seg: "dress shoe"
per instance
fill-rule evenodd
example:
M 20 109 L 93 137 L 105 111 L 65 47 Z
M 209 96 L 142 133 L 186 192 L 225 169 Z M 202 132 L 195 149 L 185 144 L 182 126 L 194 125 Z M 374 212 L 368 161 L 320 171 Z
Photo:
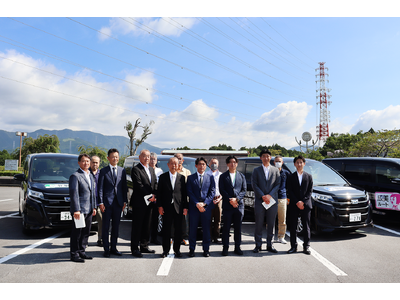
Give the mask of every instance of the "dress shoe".
M 138 250 L 134 250 L 132 253 L 133 256 L 138 257 L 138 258 L 143 257 L 142 253 Z
M 151 254 L 155 253 L 155 250 L 152 250 L 147 247 L 144 247 L 140 249 L 140 252 L 143 253 L 153 253 Z
M 181 243 L 183 245 L 189 246 L 187 245 L 189 245 L 189 241 L 187 239 L 183 239 Z
M 236 247 L 234 251 L 235 254 L 239 255 L 243 255 L 243 252 L 240 247 Z
M 287 252 L 289 254 L 298 252 L 297 251 L 297 247 L 291 247 Z
M 311 252 L 309 248 L 310 247 L 304 247 L 303 249 L 303 253 L 307 254 L 308 255 L 312 254 L 311 253 Z
M 190 250 L 188 255 L 190 256 L 188 257 L 194 257 L 195 255 L 194 250 Z
M 213 239 L 213 243 L 216 243 L 217 244 L 222 242 L 221 238 L 215 238 L 217 239 Z
M 103 247 L 103 244 L 101 240 L 98 240 L 97 242 L 97 246 L 102 247 Z
M 75 262 L 84 263 L 85 261 L 84 259 L 78 256 L 71 256 L 71 261 Z
M 204 251 L 203 254 L 204 257 L 209 257 L 210 256 L 210 252 L 208 251 Z
M 168 254 L 163 252 L 161 255 L 162 258 L 166 258 L 168 255 Z
M 253 250 L 254 253 L 259 253 L 261 251 L 261 247 L 256 246 Z
M 120 252 L 116 249 L 112 250 L 110 250 L 110 253 L 114 255 L 121 256 L 122 256 L 122 253 Z
M 223 250 L 221 254 L 223 255 L 221 256 L 228 256 L 228 248 L 227 247 L 223 247 Z
M 182 253 L 179 251 L 175 252 L 174 253 L 175 257 L 181 258 L 182 257 Z
M 110 252 L 108 251 L 104 251 L 103 256 L 106 257 L 110 257 Z
M 94 258 L 90 256 L 89 256 L 85 253 L 78 255 L 81 257 L 79 258 L 90 260 Z
M 271 245 L 272 246 L 267 246 L 267 249 L 265 249 L 269 252 L 274 253 L 278 253 L 278 251 Z

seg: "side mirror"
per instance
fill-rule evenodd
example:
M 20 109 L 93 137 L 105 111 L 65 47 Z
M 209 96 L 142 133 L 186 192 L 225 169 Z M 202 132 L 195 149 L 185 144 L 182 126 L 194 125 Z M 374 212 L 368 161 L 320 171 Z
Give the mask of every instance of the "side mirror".
M 25 181 L 26 177 L 25 179 L 25 174 L 16 174 L 15 176 L 14 174 L 14 179 L 18 181 Z

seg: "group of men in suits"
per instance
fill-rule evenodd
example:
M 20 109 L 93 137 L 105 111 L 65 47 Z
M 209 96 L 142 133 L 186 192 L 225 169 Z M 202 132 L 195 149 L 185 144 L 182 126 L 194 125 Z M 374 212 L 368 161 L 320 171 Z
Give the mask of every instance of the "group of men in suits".
M 153 168 L 149 166 L 150 154 L 149 150 L 141 150 L 139 157 L 139 163 L 132 168 L 131 175 L 133 186 L 131 201 L 132 211 L 131 252 L 134 257 L 143 257 L 143 253 L 156 253 L 149 248 L 150 212 L 155 206 L 163 219 L 162 238 L 163 257 L 168 256 L 171 246 L 170 237 L 174 237 L 173 250 L 177 258 L 182 256 L 180 249 L 182 233 L 183 216 L 189 215 L 189 257 L 195 256 L 195 251 L 198 225 L 201 224 L 203 231 L 203 255 L 208 258 L 211 239 L 211 214 L 215 204 L 216 182 L 212 174 L 206 172 L 207 162 L 202 156 L 195 161 L 197 172 L 186 177 L 179 173 L 179 160 L 173 156 L 168 162 L 168 171 L 160 175 L 158 180 Z M 118 149 L 109 149 L 107 158 L 110 164 L 100 170 L 97 187 L 93 173 L 89 172 L 90 158 L 87 154 L 81 154 L 78 159 L 79 169 L 71 175 L 69 184 L 71 203 L 71 214 L 75 220 L 85 218 L 85 226 L 79 229 L 73 221 L 70 248 L 71 260 L 78 263 L 92 258 L 85 253 L 89 235 L 92 216 L 96 215 L 96 206 L 102 212 L 102 239 L 105 257 L 123 255 L 117 250 L 120 216 L 128 203 L 126 173 L 124 168 L 117 166 L 119 159 Z M 252 177 L 252 185 L 255 195 L 255 247 L 253 252 L 257 253 L 261 251 L 263 225 L 267 222 L 267 251 L 277 253 L 272 244 L 273 231 L 278 208 L 277 203 L 280 180 L 279 169 L 269 165 L 271 154 L 268 150 L 263 150 L 260 155 L 263 164 L 253 170 Z M 224 217 L 222 232 L 223 255 L 228 256 L 230 230 L 232 223 L 234 230 L 235 254 L 243 255 L 241 248 L 241 228 L 244 211 L 244 198 L 247 188 L 245 176 L 237 171 L 238 159 L 231 155 L 226 160 L 228 170 L 219 175 L 218 186 Z M 287 193 L 290 200 L 291 224 L 297 224 L 297 219 L 300 214 L 305 232 L 303 248 L 304 253 L 309 254 L 312 179 L 311 175 L 303 171 L 305 160 L 301 155 L 293 160 L 298 171 L 288 176 L 286 184 Z M 290 231 L 291 248 L 288 253 L 297 252 L 296 229 L 293 225 Z M 111 224 L 111 242 L 109 238 L 110 222 Z

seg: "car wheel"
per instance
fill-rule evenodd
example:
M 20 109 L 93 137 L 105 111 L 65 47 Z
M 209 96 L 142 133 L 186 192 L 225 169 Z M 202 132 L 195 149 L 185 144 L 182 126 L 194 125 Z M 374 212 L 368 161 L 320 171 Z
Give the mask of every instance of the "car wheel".
M 33 234 L 33 230 L 31 228 L 27 223 L 26 225 L 25 218 L 24 214 L 22 214 L 22 228 L 23 234 L 27 235 L 29 236 Z

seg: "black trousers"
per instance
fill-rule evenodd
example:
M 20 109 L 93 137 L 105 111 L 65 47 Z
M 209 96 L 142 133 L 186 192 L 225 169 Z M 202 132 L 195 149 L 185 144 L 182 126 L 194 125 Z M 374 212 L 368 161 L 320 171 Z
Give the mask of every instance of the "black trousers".
M 151 211 L 149 206 L 141 207 L 142 208 L 133 207 L 132 214 L 132 218 L 131 241 L 131 251 L 139 250 L 139 242 L 142 249 L 148 247 L 149 240 L 150 222 L 150 213 Z
M 92 220 L 92 213 L 88 213 L 90 214 L 84 214 L 85 221 L 85 225 L 87 225 L 83 228 L 77 228 L 76 229 L 74 219 L 72 222 L 72 227 L 70 239 L 70 253 L 71 257 L 77 257 L 85 253 L 85 250 L 88 244 L 88 240 L 90 232 Z
M 180 250 L 182 231 L 182 224 L 183 214 L 178 214 L 174 208 L 174 204 L 170 204 L 170 207 L 164 209 L 163 221 L 162 234 L 162 242 L 163 252 L 167 254 L 169 253 L 171 244 L 170 242 L 171 236 L 171 229 L 173 224 L 174 231 L 173 236 L 175 237 L 174 240 L 173 249 L 175 253 L 179 252 Z
M 106 207 L 104 212 L 102 215 L 103 218 L 102 223 L 102 234 L 103 246 L 105 251 L 116 250 L 116 247 L 119 234 L 119 229 L 120 221 L 122 210 L 122 206 L 120 206 L 116 198 L 110 206 Z M 110 219 L 111 221 L 111 242 L 109 236 L 109 235 Z
M 241 231 L 242 221 L 244 213 L 243 209 L 235 208 L 237 209 L 229 209 L 224 210 L 224 222 L 222 232 L 222 239 L 223 247 L 226 248 L 230 247 L 229 246 L 229 237 L 231 225 L 233 222 L 235 248 L 239 248 L 241 244 Z
M 308 247 L 310 246 L 310 242 L 311 232 L 310 227 L 311 209 L 306 207 L 305 206 L 303 210 L 301 210 L 296 206 L 289 206 L 288 215 L 289 213 L 290 227 L 290 239 L 291 247 L 297 247 L 297 230 L 296 232 L 298 221 L 298 217 L 300 216 L 303 227 L 303 247 Z

